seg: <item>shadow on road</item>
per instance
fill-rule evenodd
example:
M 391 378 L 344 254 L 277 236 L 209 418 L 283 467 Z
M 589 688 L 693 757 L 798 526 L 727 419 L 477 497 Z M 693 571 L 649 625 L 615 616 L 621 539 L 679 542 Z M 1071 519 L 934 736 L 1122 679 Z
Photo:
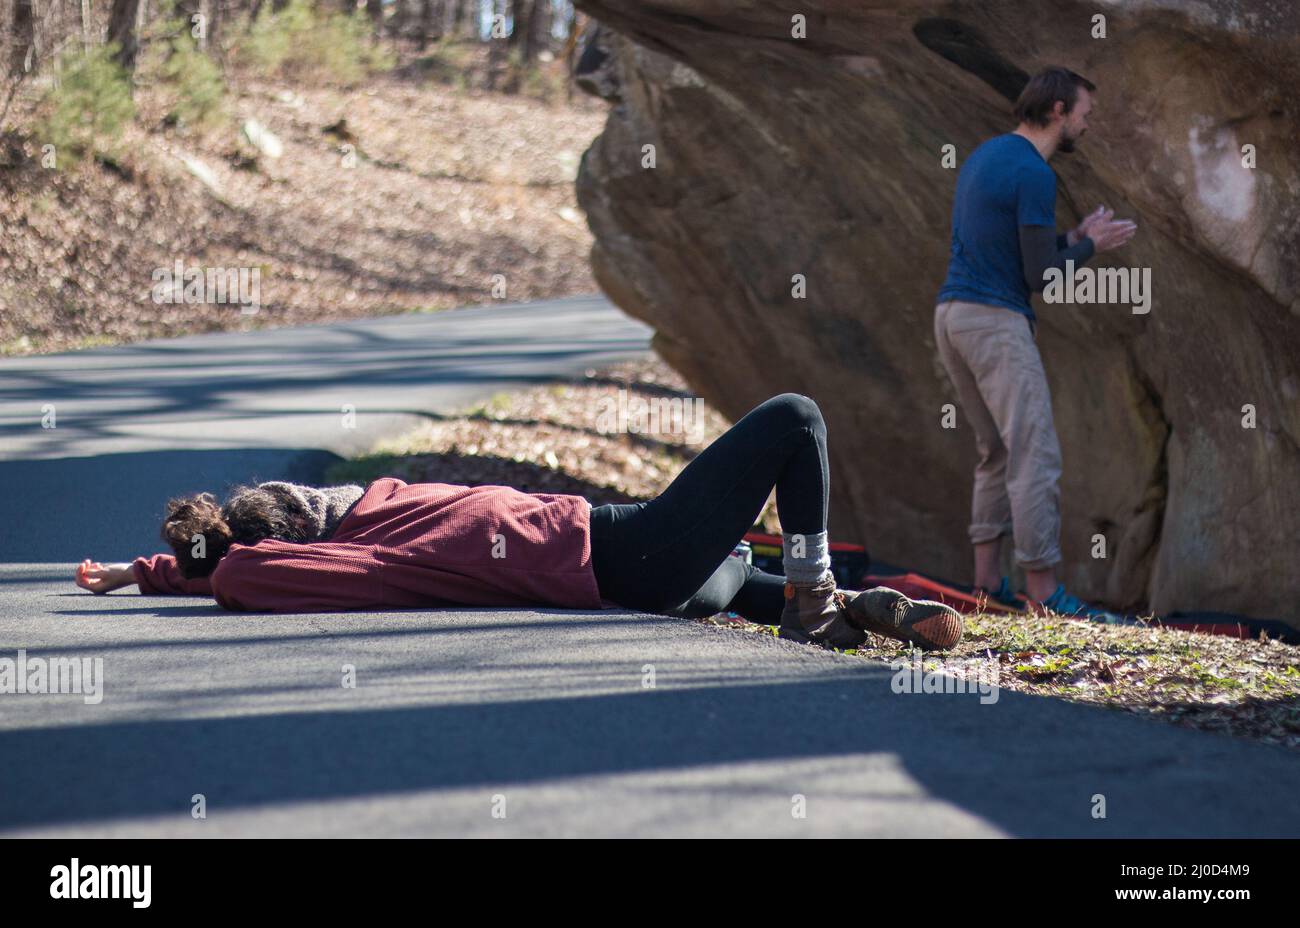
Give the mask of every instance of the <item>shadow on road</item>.
M 897 718 L 879 715 L 856 726 L 845 706 L 880 705 L 879 690 L 889 671 L 873 668 L 819 681 L 710 686 L 557 699 L 525 699 L 483 703 L 100 724 L 0 731 L 0 756 L 38 766 L 41 774 L 0 790 L 0 827 L 12 828 L 157 815 L 187 816 L 191 795 L 204 792 L 213 811 L 301 801 L 376 797 L 420 791 L 531 783 L 593 775 L 670 770 L 753 761 L 828 758 L 885 752 L 894 755 L 925 791 L 1015 835 L 1295 835 L 1300 828 L 1294 805 L 1278 808 L 1285 784 L 1268 782 L 1290 763 L 1282 753 L 1251 745 L 1253 764 L 1230 777 L 1221 762 L 1246 746 L 1180 731 L 1158 752 L 1124 750 L 1154 728 L 1150 723 L 1039 698 L 1002 693 L 996 715 L 998 733 L 1033 733 L 1033 753 L 990 732 L 994 713 L 971 696 L 934 694 L 910 702 Z M 1090 797 L 1106 794 L 1111 819 L 1102 823 L 1089 817 Z M 1237 784 L 1232 813 L 1216 810 L 1230 778 Z
M 341 460 L 338 455 L 316 449 L 239 448 L 224 450 L 126 452 L 117 454 L 37 460 L 0 460 L 0 484 L 25 491 L 0 493 L 0 525 L 23 526 L 23 531 L 0 532 L 0 563 L 78 562 L 85 557 L 103 561 L 127 561 L 139 556 L 171 550 L 161 541 L 160 531 L 168 497 L 209 490 L 222 499 L 235 483 L 280 479 L 314 483 L 331 463 Z

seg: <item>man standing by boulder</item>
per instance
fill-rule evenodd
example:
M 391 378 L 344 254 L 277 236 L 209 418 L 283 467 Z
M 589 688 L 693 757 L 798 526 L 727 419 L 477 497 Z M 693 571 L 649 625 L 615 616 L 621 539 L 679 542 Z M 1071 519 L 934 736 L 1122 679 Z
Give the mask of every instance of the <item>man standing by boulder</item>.
M 1070 595 L 1057 579 L 1056 565 L 1061 562 L 1059 487 L 1061 460 L 1046 377 L 1035 341 L 1036 318 L 1030 302 L 1031 292 L 1043 291 L 1049 270 L 1087 263 L 1094 254 L 1125 245 L 1137 231 L 1134 222 L 1113 220 L 1111 211 L 1100 206 L 1075 229 L 1058 237 L 1055 226 L 1056 176 L 1046 162 L 1056 152 L 1070 152 L 1086 131 L 1094 84 L 1065 68 L 1049 68 L 1031 78 L 1014 106 L 1018 129 L 983 143 L 966 160 L 959 173 L 954 200 L 950 265 L 936 307 L 935 332 L 940 358 L 953 383 L 961 408 L 974 430 L 979 459 L 975 472 L 970 538 L 974 547 L 975 584 L 1000 602 L 1014 602 L 1008 579 L 1000 576 L 1001 537 L 1012 534 L 1016 561 L 1024 571 L 1029 605 L 1079 617 L 1104 618 L 1108 615 Z

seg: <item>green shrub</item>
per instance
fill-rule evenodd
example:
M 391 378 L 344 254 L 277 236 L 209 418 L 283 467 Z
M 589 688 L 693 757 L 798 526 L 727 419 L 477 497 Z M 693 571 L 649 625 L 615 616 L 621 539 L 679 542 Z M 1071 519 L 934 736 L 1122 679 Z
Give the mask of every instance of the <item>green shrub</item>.
M 394 62 L 390 53 L 370 42 L 370 21 L 364 16 L 350 16 L 335 12 L 323 14 L 313 9 L 306 0 L 291 0 L 279 12 L 273 12 L 270 4 L 264 4 L 241 46 L 241 56 L 258 71 L 299 80 L 320 80 L 346 85 L 356 84 L 368 73 L 392 68 Z
M 169 83 L 174 85 L 177 99 L 170 113 L 179 124 L 198 127 L 213 122 L 222 112 L 225 86 L 220 69 L 212 59 L 200 50 L 182 22 L 179 33 L 169 44 L 168 56 L 162 66 L 162 77 Z
M 314 26 L 315 17 L 311 8 L 298 0 L 293 0 L 277 13 L 273 12 L 271 2 L 263 3 L 258 16 L 250 24 L 247 35 L 240 44 L 240 56 L 255 69 L 268 73 L 280 72 L 293 50 L 295 38 L 311 31 Z
M 36 127 L 41 144 L 54 144 L 58 165 L 66 164 L 69 159 L 83 160 L 95 154 L 111 154 L 124 129 L 135 115 L 129 75 L 113 58 L 117 46 L 107 45 L 84 52 L 79 50 L 67 53 L 60 59 L 57 84 L 47 97 L 52 107 Z

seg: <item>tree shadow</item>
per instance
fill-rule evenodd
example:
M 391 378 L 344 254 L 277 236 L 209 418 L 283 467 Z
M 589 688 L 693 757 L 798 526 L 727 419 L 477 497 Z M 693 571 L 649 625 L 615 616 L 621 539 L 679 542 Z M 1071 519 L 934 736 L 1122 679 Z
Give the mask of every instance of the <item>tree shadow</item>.
M 561 698 L 512 699 L 475 703 L 120 722 L 0 731 L 0 756 L 30 761 L 5 765 L 0 800 L 0 826 L 6 829 L 149 816 L 188 817 L 190 796 L 204 792 L 212 809 L 251 809 L 272 804 L 385 796 L 630 773 L 683 772 L 711 765 L 891 754 L 929 796 L 955 806 L 1015 836 L 1300 835 L 1300 811 L 1290 799 L 1295 760 L 1284 752 L 1171 729 L 1053 700 L 1003 693 L 996 706 L 984 706 L 971 695 L 896 696 L 898 711 L 862 716 L 859 706 L 879 705 L 888 671 L 869 667 L 825 678 L 744 685 L 714 685 Z M 1106 796 L 1108 819 L 1092 819 L 1091 804 L 1098 793 Z

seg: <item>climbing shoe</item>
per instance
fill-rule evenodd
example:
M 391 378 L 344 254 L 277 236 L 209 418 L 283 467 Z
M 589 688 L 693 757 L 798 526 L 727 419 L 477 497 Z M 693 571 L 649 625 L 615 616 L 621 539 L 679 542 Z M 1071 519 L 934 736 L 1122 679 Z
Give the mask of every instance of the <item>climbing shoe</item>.
M 997 589 L 989 590 L 982 587 L 976 587 L 976 592 L 982 594 L 990 601 L 1014 609 L 1023 609 L 1025 603 L 1018 598 L 1011 588 L 1009 578 L 1004 575 Z
M 1037 602 L 1026 600 L 1032 605 L 1043 611 L 1048 611 L 1062 616 L 1087 620 L 1109 624 L 1123 624 L 1124 618 L 1119 615 L 1086 603 L 1065 591 L 1065 586 L 1061 583 L 1047 600 Z

